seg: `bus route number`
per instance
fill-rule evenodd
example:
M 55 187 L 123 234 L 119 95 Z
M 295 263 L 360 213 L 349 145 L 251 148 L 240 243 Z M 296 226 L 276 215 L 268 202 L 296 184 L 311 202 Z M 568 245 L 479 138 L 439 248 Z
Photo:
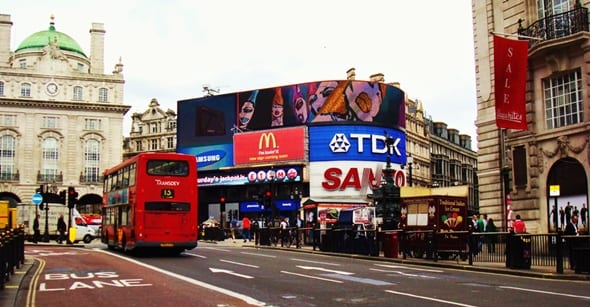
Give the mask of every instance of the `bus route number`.
M 172 189 L 162 189 L 161 192 L 161 197 L 167 199 L 175 198 L 174 197 L 174 190 Z

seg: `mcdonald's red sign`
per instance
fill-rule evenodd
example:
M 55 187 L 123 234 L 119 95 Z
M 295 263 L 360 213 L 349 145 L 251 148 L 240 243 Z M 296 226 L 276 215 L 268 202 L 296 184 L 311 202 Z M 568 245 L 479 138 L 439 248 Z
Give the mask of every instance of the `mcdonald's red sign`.
M 288 128 L 239 133 L 234 134 L 233 138 L 234 165 L 270 162 L 285 161 L 302 160 L 305 156 L 305 127 L 296 127 L 292 128 Z

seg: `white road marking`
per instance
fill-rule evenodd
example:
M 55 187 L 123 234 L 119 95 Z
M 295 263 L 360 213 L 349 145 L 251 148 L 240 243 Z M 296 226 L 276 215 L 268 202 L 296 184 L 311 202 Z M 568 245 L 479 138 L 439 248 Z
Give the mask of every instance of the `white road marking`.
M 319 264 L 334 266 L 340 266 L 340 264 L 336 263 L 331 263 L 318 261 L 310 260 L 296 258 L 292 258 L 290 259 L 294 261 L 305 262 Z
M 531 289 L 522 288 L 506 286 L 499 286 L 499 288 L 523 291 L 538 293 L 547 294 L 552 295 L 569 297 L 574 298 L 578 298 L 590 300 L 590 297 L 588 296 L 575 295 L 571 294 L 562 293 L 547 291 Z
M 231 275 L 248 279 L 251 279 L 255 277 L 243 274 L 236 273 L 230 270 L 223 269 L 209 268 L 211 272 L 216 273 L 223 273 Z
M 109 252 L 96 248 L 93 250 L 100 252 L 113 256 L 144 267 L 177 279 L 182 280 L 191 284 L 203 287 L 210 290 L 225 294 L 230 296 L 241 300 L 251 305 L 260 306 L 265 306 L 266 303 L 257 300 L 249 296 L 245 295 L 223 288 L 219 287 L 197 280 L 178 274 L 153 266 L 128 258 Z
M 199 247 L 199 249 L 208 249 L 221 251 L 226 252 L 232 252 L 232 250 L 220 248 L 214 247 Z
M 272 258 L 276 258 L 276 256 L 274 255 L 269 255 L 256 253 L 246 252 L 241 252 L 241 254 L 252 255 L 256 256 Z
M 436 277 L 425 275 L 414 274 L 402 272 L 400 271 L 387 270 L 377 269 L 372 268 L 369 270 L 380 272 L 391 273 L 395 273 L 403 276 L 412 277 L 428 278 L 435 279 Z
M 433 301 L 447 304 L 452 305 L 468 307 L 475 307 L 475 305 L 470 305 L 451 301 L 438 299 L 429 297 L 415 295 L 407 293 L 394 291 L 390 290 L 385 290 L 385 292 L 386 292 L 399 295 L 411 297 L 420 299 Z
M 196 257 L 200 258 L 205 259 L 208 257 L 202 255 L 196 254 L 185 252 L 182 254 L 189 256 Z
M 373 285 L 378 286 L 387 286 L 394 285 L 396 284 L 390 282 L 379 280 L 367 278 L 364 278 L 352 276 L 337 274 L 322 274 L 323 276 L 332 277 L 338 279 L 355 282 Z
M 429 272 L 443 273 L 445 271 L 441 270 L 429 269 L 410 267 L 406 266 L 395 265 L 377 264 L 373 264 L 376 266 L 386 267 L 391 268 L 400 268 L 410 270 L 422 271 Z
M 246 264 L 232 261 L 221 259 L 219 261 L 228 263 L 233 264 L 244 266 L 255 268 L 259 268 L 259 266 L 255 265 Z
M 298 276 L 308 278 L 320 280 L 336 283 L 343 283 L 343 282 L 339 280 L 335 280 L 331 279 L 323 278 L 315 276 L 300 274 L 292 272 L 284 271 L 280 271 L 281 273 Z
M 317 267 L 301 266 L 297 265 L 297 267 L 298 267 L 305 270 L 317 270 L 326 272 L 339 274 L 344 275 L 354 275 L 354 273 L 347 272 L 343 271 L 331 270 L 323 268 Z

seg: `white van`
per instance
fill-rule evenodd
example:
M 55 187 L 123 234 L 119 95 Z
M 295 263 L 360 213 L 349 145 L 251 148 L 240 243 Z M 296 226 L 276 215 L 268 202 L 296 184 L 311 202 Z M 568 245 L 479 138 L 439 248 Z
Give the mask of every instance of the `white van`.
M 74 208 L 71 213 L 72 223 L 68 223 L 69 209 L 67 206 L 59 203 L 48 203 L 49 210 L 41 210 L 37 204 L 17 204 L 17 225 L 24 225 L 27 239 L 31 241 L 34 235 L 33 224 L 36 214 L 40 214 L 39 222 L 41 238 L 43 238 L 45 231 L 45 221 L 48 220 L 48 232 L 50 240 L 55 240 L 58 238 L 57 221 L 61 214 L 63 214 L 66 224 L 74 228 L 76 232 L 74 243 L 81 241 L 89 243 L 99 235 L 96 229 L 88 226 L 84 219 L 76 209 Z

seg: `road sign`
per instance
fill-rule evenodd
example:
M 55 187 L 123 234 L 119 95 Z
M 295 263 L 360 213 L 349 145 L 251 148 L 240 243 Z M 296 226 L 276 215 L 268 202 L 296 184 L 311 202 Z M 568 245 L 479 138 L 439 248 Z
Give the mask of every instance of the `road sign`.
M 32 198 L 32 202 L 36 205 L 37 205 L 41 204 L 43 200 L 43 196 L 39 193 L 35 193 L 37 194 L 34 194 Z

